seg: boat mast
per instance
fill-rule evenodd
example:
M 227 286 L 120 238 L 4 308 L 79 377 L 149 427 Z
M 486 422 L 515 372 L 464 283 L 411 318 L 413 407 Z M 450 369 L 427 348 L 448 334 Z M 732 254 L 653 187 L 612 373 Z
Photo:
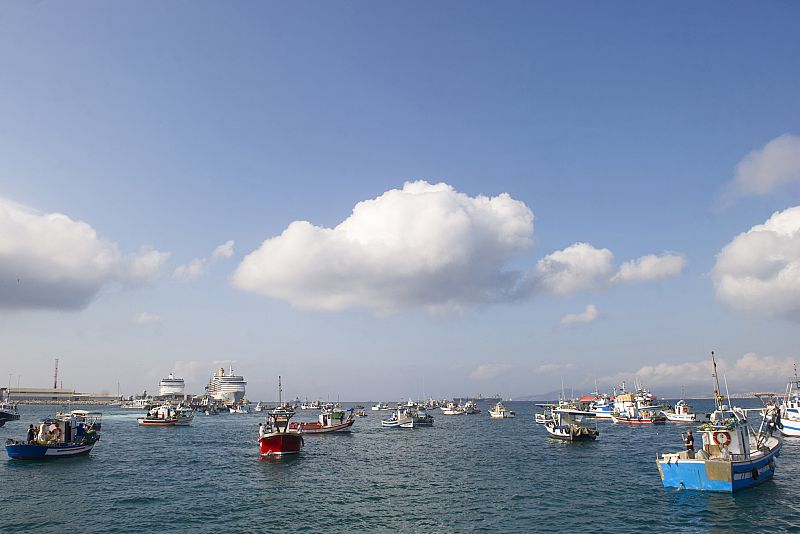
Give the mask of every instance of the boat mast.
M 722 404 L 723 398 L 719 390 L 720 388 L 718 380 L 716 363 L 714 351 L 711 351 L 712 363 L 712 381 L 713 391 L 715 402 L 717 409 L 722 410 Z
M 278 406 L 280 407 L 282 404 L 282 392 L 281 377 L 279 374 L 279 378 L 278 397 Z

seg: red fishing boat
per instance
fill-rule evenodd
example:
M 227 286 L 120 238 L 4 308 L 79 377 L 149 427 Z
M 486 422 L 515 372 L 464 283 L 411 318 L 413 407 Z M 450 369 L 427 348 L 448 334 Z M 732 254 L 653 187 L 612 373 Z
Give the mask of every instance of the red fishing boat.
M 317 422 L 291 422 L 289 428 L 304 434 L 318 434 L 338 432 L 350 432 L 355 420 L 352 410 L 348 410 L 349 414 L 345 419 L 345 412 L 339 411 L 325 411 L 319 415 Z
M 284 412 L 278 412 L 272 413 L 268 416 L 268 424 L 265 428 L 262 425 L 259 437 L 260 451 L 260 456 L 279 456 L 299 453 L 304 443 L 303 438 L 298 430 L 289 429 L 289 421 L 292 416 Z
M 303 438 L 298 430 L 290 428 L 290 420 L 294 412 L 277 408 L 267 415 L 267 426 L 260 425 L 259 434 L 260 456 L 264 457 L 279 456 L 299 453 L 304 443 Z M 278 405 L 281 406 L 282 388 L 279 375 L 279 386 Z

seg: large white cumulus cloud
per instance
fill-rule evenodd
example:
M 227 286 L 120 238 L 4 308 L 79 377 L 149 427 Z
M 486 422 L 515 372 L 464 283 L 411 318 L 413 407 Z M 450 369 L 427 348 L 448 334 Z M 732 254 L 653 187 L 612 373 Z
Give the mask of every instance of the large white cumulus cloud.
M 125 256 L 121 254 L 116 244 L 99 238 L 95 230 L 88 224 L 59 213 L 42 213 L 28 207 L 0 198 L 0 308 L 12 309 L 33 308 L 76 309 L 83 307 L 94 298 L 105 284 L 114 283 L 135 284 L 145 282 L 157 275 L 168 254 L 149 248 L 142 248 L 139 252 Z
M 604 289 L 615 283 L 614 257 L 610 250 L 580 242 L 545 256 L 529 271 L 510 269 L 511 260 L 528 252 L 533 244 L 533 212 L 522 202 L 507 195 L 470 197 L 443 183 L 435 184 L 419 181 L 405 184 L 402 189 L 388 191 L 376 198 L 358 203 L 349 217 L 334 228 L 317 227 L 306 221 L 292 222 L 281 235 L 268 239 L 242 261 L 232 277 L 233 284 L 241 289 L 286 301 L 299 308 L 333 310 L 360 307 L 384 312 L 411 307 L 426 307 L 433 310 L 459 308 L 469 304 L 515 300 L 541 294 L 568 295 L 579 291 Z M 684 263 L 665 269 L 660 264 L 669 258 L 652 256 L 637 260 L 643 266 L 625 279 L 652 279 L 678 274 Z
M 733 239 L 718 255 L 712 274 L 718 298 L 734 308 L 766 317 L 782 317 L 800 320 L 800 205 L 773 214 L 764 224 L 757 225 Z
M 306 221 L 293 221 L 281 235 L 264 241 L 260 247 L 245 258 L 234 273 L 232 281 L 239 288 L 287 301 L 300 308 L 335 310 L 353 307 L 363 307 L 384 311 L 413 306 L 459 306 L 472 302 L 486 302 L 505 298 L 514 291 L 520 274 L 504 270 L 509 260 L 529 250 L 533 242 L 533 213 L 525 204 L 507 195 L 470 197 L 443 183 L 435 184 L 419 181 L 405 184 L 402 189 L 388 191 L 376 198 L 358 203 L 350 216 L 335 228 L 317 227 Z

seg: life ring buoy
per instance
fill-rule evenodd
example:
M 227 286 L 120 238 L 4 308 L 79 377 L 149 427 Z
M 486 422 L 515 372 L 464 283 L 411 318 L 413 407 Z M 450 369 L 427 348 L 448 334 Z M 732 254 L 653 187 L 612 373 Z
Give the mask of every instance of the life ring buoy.
M 727 446 L 731 442 L 731 438 L 729 432 L 714 432 L 713 435 L 713 439 L 716 444 L 720 446 Z

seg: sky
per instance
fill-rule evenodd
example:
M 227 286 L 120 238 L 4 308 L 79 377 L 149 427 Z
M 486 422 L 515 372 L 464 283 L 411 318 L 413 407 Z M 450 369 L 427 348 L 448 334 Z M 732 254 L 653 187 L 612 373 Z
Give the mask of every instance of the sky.
M 64 386 L 83 391 L 152 392 L 170 371 L 186 379 L 188 391 L 199 393 L 216 367 L 229 366 L 246 377 L 251 400 L 273 400 L 279 374 L 289 397 L 367 400 L 495 394 L 514 398 L 569 387 L 606 389 L 637 378 L 657 394 L 708 393 L 710 350 L 735 391 L 782 390 L 799 355 L 800 297 L 800 39 L 795 27 L 800 8 L 795 2 L 615 3 L 579 2 L 213 2 L 67 3 L 6 1 L 0 8 L 0 381 L 31 387 L 50 387 L 55 357 Z

